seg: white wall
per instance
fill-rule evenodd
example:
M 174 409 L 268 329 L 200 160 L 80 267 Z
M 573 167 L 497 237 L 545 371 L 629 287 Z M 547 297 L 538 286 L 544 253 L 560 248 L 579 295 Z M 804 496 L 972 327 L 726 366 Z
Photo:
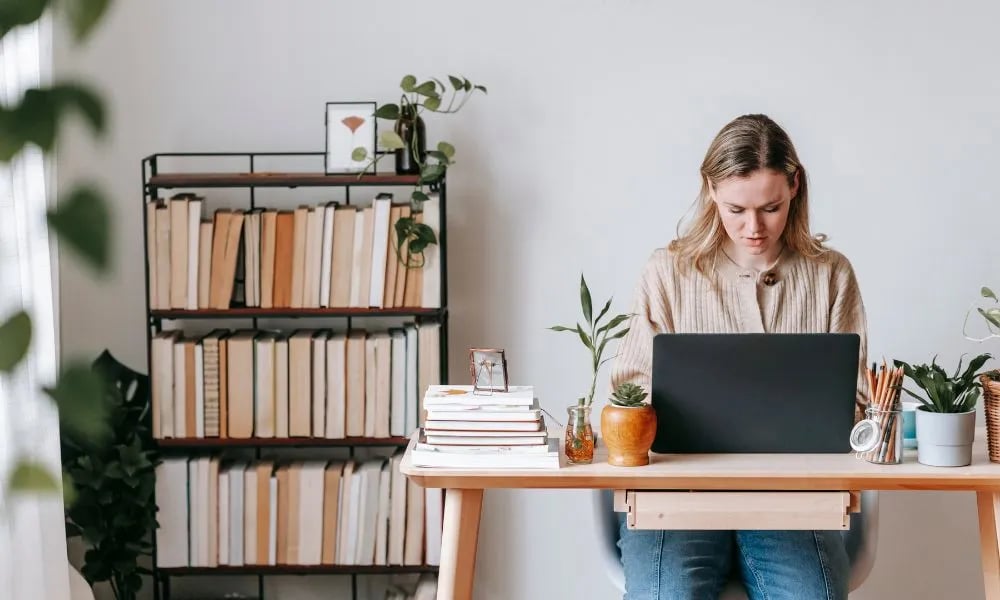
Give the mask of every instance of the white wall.
M 433 0 L 418 2 L 131 1 L 118 3 L 91 44 L 81 51 L 61 37 L 56 69 L 100 84 L 111 109 L 112 129 L 107 143 L 96 146 L 77 133 L 61 152 L 60 182 L 93 176 L 116 198 L 118 273 L 97 283 L 70 261 L 62 261 L 62 343 L 66 353 L 96 352 L 104 347 L 144 370 L 143 300 L 139 160 L 152 151 L 322 150 L 324 101 L 359 99 L 394 100 L 400 76 L 462 73 L 490 88 L 452 119 L 429 119 L 428 131 L 457 145 L 459 164 L 451 171 L 449 214 L 452 374 L 464 373 L 464 349 L 477 345 L 506 347 L 514 380 L 537 385 L 543 406 L 558 417 L 588 385 L 586 354 L 571 337 L 546 331 L 548 325 L 576 319 L 578 277 L 583 269 L 598 299 L 614 294 L 616 310 L 626 311 L 641 265 L 653 248 L 666 242 L 698 189 L 697 167 L 712 136 L 729 119 L 744 112 L 766 112 L 787 127 L 811 176 L 814 226 L 850 257 L 858 272 L 870 321 L 871 355 L 953 364 L 960 353 L 987 350 L 961 338 L 962 317 L 982 284 L 1000 285 L 993 170 L 1000 154 L 993 142 L 1000 130 L 1000 79 L 995 76 L 1000 39 L 994 35 L 1000 9 L 986 2 L 786 3 L 523 0 L 491 3 Z M 486 497 L 476 581 L 478 599 L 612 598 L 613 591 L 595 557 L 586 494 L 566 491 L 490 492 Z M 982 598 L 974 498 L 967 494 L 885 494 L 876 569 L 856 598 Z M 299 580 L 295 588 L 321 598 L 323 584 Z

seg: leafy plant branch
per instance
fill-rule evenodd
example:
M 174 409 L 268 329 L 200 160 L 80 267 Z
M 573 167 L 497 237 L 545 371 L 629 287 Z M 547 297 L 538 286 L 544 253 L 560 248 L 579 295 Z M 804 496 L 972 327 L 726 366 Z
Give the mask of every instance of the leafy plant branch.
M 985 321 L 990 335 L 980 338 L 975 338 L 968 335 L 967 330 L 969 317 L 972 312 L 971 308 L 967 311 L 965 319 L 963 323 L 963 336 L 970 341 L 981 342 L 987 341 L 994 338 L 1000 338 L 1000 307 L 994 307 L 986 309 L 977 306 L 977 311 Z M 998 298 L 994 292 L 988 287 L 982 287 L 980 295 L 984 298 L 991 299 L 997 304 Z
M 591 368 L 592 376 L 589 390 L 586 396 L 579 398 L 578 404 L 587 406 L 591 405 L 595 394 L 597 377 L 600 369 L 605 363 L 617 356 L 603 357 L 608 342 L 624 337 L 629 332 L 629 327 L 622 327 L 623 323 L 633 315 L 629 313 L 615 315 L 601 326 L 601 321 L 608 313 L 613 297 L 608 299 L 595 319 L 593 315 L 591 293 L 582 273 L 580 283 L 580 300 L 583 319 L 586 326 L 578 322 L 573 326 L 554 325 L 548 328 L 553 331 L 575 333 L 585 347 L 589 350 L 591 357 Z

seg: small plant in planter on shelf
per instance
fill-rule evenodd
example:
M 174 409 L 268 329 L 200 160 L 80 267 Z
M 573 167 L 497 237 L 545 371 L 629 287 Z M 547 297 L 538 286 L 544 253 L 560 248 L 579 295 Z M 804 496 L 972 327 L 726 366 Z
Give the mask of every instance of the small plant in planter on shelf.
M 601 321 L 608 315 L 612 299 L 608 299 L 596 318 L 593 317 L 591 293 L 581 273 L 580 284 L 580 298 L 582 314 L 585 325 L 578 323 L 573 326 L 556 325 L 548 328 L 554 331 L 575 333 L 589 352 L 592 376 L 588 394 L 578 399 L 577 404 L 568 407 L 569 419 L 566 427 L 565 452 L 569 463 L 588 464 L 593 460 L 594 442 L 590 418 L 591 406 L 595 391 L 598 372 L 603 364 L 615 357 L 603 358 L 608 343 L 625 336 L 630 329 L 622 326 L 631 315 L 621 314 L 611 317 L 602 325 Z
M 936 364 L 936 358 L 929 364 L 912 365 L 897 359 L 893 364 L 904 369 L 904 374 L 916 384 L 925 394 L 926 398 L 913 392 L 904 386 L 903 390 L 921 403 L 916 412 L 916 421 L 918 452 L 918 462 L 933 466 L 964 466 L 971 463 L 971 452 L 974 439 L 975 411 L 981 385 L 977 379 L 979 369 L 992 357 L 988 354 L 981 354 L 971 360 L 963 372 L 961 358 L 953 375 L 949 376 L 942 367 Z
M 655 411 L 651 405 L 645 401 L 648 394 L 641 386 L 630 382 L 618 384 L 610 398 L 610 403 L 603 408 L 601 417 L 602 435 L 608 450 L 608 463 L 615 466 L 641 466 L 649 463 L 649 450 L 655 438 L 657 422 Z
M 1000 370 L 993 369 L 980 374 L 980 381 L 983 391 L 988 451 L 989 459 L 993 462 L 1000 462 Z M 994 338 L 1000 338 L 1000 307 L 996 306 L 998 298 L 991 288 L 983 286 L 980 293 L 982 298 L 992 300 L 994 306 L 987 308 L 977 307 L 977 311 L 985 322 L 988 333 L 985 337 L 977 338 L 969 336 L 966 331 L 971 310 L 967 312 L 963 328 L 963 334 L 967 339 L 978 342 L 984 342 Z
M 450 88 L 437 78 L 420 81 L 413 75 L 408 74 L 403 77 L 399 85 L 402 91 L 399 102 L 382 105 L 374 113 L 375 118 L 393 121 L 393 127 L 380 133 L 378 142 L 381 147 L 391 151 L 395 159 L 395 173 L 400 174 L 420 175 L 410 196 L 414 210 L 419 210 L 421 203 L 429 199 L 425 186 L 432 190 L 445 175 L 447 168 L 455 164 L 455 147 L 447 141 L 439 141 L 434 149 L 428 150 L 426 127 L 422 115 L 427 112 L 442 114 L 458 113 L 476 92 L 488 93 L 486 87 L 472 82 L 464 77 L 449 75 Z M 397 245 L 396 252 L 402 264 L 409 268 L 423 267 L 423 250 L 430 244 L 437 243 L 433 230 L 411 217 L 400 218 L 396 225 Z M 357 161 L 369 160 L 359 178 L 388 154 L 368 155 L 366 148 L 358 147 L 352 151 L 352 158 Z

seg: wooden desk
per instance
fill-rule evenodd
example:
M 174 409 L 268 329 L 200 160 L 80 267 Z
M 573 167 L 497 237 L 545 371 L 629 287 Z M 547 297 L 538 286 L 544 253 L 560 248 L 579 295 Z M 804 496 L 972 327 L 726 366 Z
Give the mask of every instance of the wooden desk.
M 1000 600 L 1000 465 L 988 462 L 985 428 L 977 429 L 972 465 L 965 467 L 951 468 L 928 467 L 917 463 L 915 450 L 907 450 L 902 465 L 875 465 L 855 458 L 854 454 L 836 455 L 751 455 L 737 454 L 715 455 L 652 455 L 650 465 L 642 467 L 616 467 L 606 464 L 606 452 L 600 443 L 592 465 L 565 465 L 559 470 L 458 470 L 414 467 L 409 459 L 415 435 L 401 463 L 401 471 L 420 486 L 446 489 L 438 589 L 438 600 L 471 600 L 479 528 L 484 490 L 534 488 L 641 490 L 748 490 L 753 491 L 808 490 L 926 490 L 975 491 L 977 495 L 982 565 L 987 600 Z

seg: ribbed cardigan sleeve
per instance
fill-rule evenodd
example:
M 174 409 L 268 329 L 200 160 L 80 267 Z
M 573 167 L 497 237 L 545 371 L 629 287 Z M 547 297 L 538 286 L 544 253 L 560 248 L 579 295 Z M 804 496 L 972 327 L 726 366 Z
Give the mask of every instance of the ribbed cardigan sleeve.
M 669 333 L 674 330 L 673 320 L 666 290 L 672 287 L 670 261 L 664 249 L 658 249 L 648 258 L 634 293 L 628 332 L 619 345 L 616 357 L 612 364 L 611 383 L 612 390 L 620 384 L 630 382 L 641 386 L 648 392 L 650 391 L 652 363 L 652 347 L 654 334 Z
M 862 418 L 868 395 L 868 386 L 865 371 L 868 358 L 868 340 L 866 314 L 860 290 L 853 267 L 846 257 L 838 254 L 832 273 L 830 311 L 830 333 L 857 333 L 860 337 L 859 367 L 856 402 L 858 407 L 856 419 Z

